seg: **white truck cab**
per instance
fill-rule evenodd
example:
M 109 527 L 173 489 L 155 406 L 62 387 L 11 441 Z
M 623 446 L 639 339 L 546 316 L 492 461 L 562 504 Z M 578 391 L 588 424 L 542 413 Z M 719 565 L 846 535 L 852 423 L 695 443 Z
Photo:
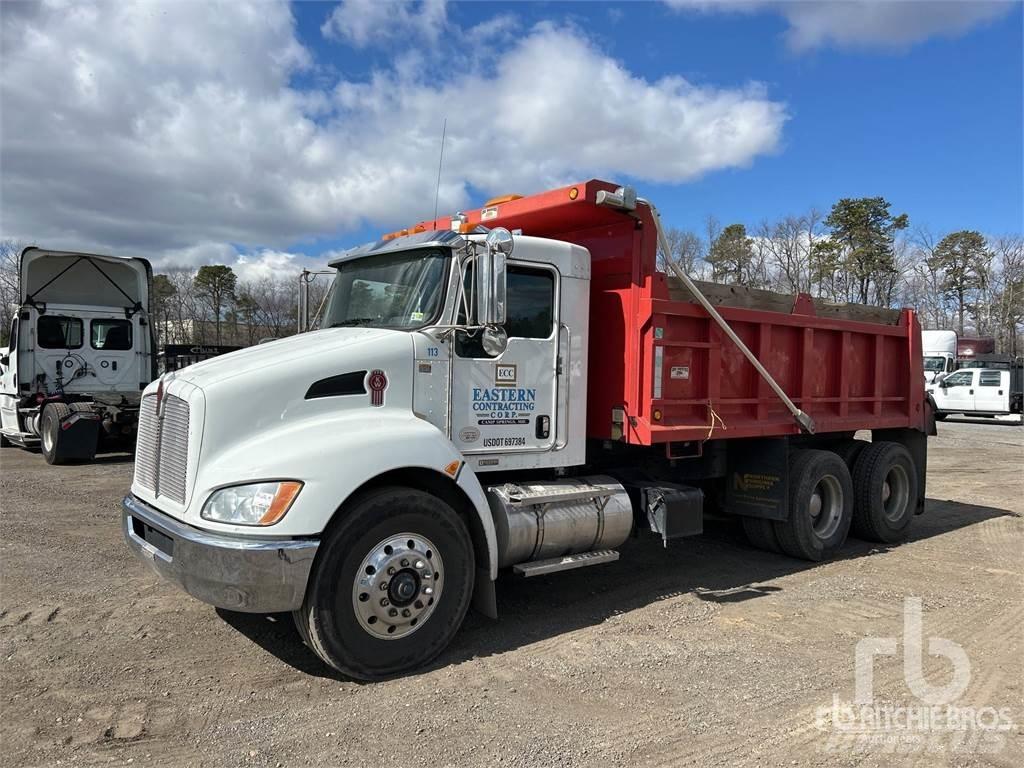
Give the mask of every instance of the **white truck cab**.
M 922 343 L 924 370 L 924 377 L 926 384 L 931 384 L 953 372 L 957 366 L 957 345 L 958 337 L 956 331 L 938 330 L 922 330 Z
M 626 540 L 632 525 L 632 510 L 623 487 L 604 478 L 556 480 L 559 468 L 584 464 L 590 260 L 586 249 L 564 242 L 508 234 L 497 228 L 486 237 L 436 230 L 379 242 L 351 251 L 334 262 L 335 282 L 323 329 L 234 352 L 166 375 L 143 392 L 134 480 L 124 504 L 124 533 L 130 548 L 162 574 L 209 604 L 242 611 L 292 611 L 307 642 L 325 661 L 357 677 L 374 677 L 430 657 L 446 644 L 475 590 L 483 612 L 493 613 L 493 581 L 500 566 L 585 551 L 592 558 Z M 529 467 L 552 483 L 488 499 L 478 475 Z M 524 492 L 576 502 L 551 513 L 544 528 L 531 508 L 516 508 Z M 408 509 L 408 515 L 381 521 L 381 505 Z M 333 611 L 339 598 L 347 608 L 339 618 Z M 391 574 L 381 591 L 378 574 Z M 492 504 L 509 508 L 492 515 Z
M 0 440 L 5 445 L 33 446 L 41 443 L 42 452 L 49 463 L 91 459 L 102 441 L 118 442 L 130 447 L 134 434 L 141 391 L 155 376 L 152 336 L 147 314 L 151 268 L 145 259 L 46 250 L 30 246 L 20 256 L 20 301 L 11 324 L 9 346 L 0 357 Z
M 1021 413 L 1021 393 L 1014 391 L 1012 371 L 988 368 L 966 368 L 955 371 L 928 388 L 929 395 L 933 398 L 936 409 L 936 418 L 942 420 L 951 414 L 988 417 Z

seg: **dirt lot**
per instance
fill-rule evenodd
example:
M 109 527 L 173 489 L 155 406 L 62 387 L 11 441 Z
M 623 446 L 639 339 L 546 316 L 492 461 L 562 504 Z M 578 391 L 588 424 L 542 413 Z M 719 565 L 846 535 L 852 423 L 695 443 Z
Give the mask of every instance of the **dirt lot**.
M 1024 520 L 1024 428 L 995 422 L 949 423 L 931 441 L 927 514 L 916 520 L 911 542 L 889 550 L 852 540 L 838 562 L 814 566 L 751 549 L 732 523 L 712 524 L 706 535 L 664 548 L 654 539 L 629 542 L 617 564 L 499 586 L 499 622 L 471 615 L 451 648 L 428 670 L 381 684 L 358 684 L 334 676 L 303 647 L 287 616 L 249 616 L 217 612 L 155 578 L 128 554 L 119 532 L 119 500 L 129 484 L 132 464 L 123 456 L 90 466 L 50 468 L 39 455 L 9 448 L 2 453 L 2 556 L 0 765 L 31 765 L 464 765 L 479 766 L 891 764 L 894 756 L 816 721 L 818 708 L 854 698 L 855 644 L 864 637 L 901 637 L 905 596 L 923 599 L 924 636 L 946 638 L 964 647 L 971 680 L 957 707 L 1008 708 L 1012 726 L 1004 730 L 959 732 L 940 732 L 927 747 L 905 748 L 895 763 L 1024 766 Z M 920 706 L 905 682 L 900 655 L 875 660 L 874 700 Z M 950 663 L 926 653 L 925 676 L 936 687 L 950 679 Z

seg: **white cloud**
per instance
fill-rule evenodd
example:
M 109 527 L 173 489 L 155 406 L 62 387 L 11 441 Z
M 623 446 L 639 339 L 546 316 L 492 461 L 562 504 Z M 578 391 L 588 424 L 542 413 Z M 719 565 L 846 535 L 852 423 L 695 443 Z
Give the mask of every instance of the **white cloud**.
M 322 34 L 329 38 L 345 40 L 358 47 L 363 47 L 400 37 L 421 36 L 434 41 L 447 23 L 447 0 L 341 0 L 321 27 Z
M 686 181 L 715 170 L 746 165 L 779 145 L 786 109 L 756 84 L 733 88 L 696 85 L 676 76 L 648 81 L 599 51 L 577 31 L 545 24 L 523 32 L 485 61 L 474 50 L 439 71 L 437 51 L 412 51 L 365 81 L 332 75 L 298 42 L 288 5 L 254 0 L 214 4 L 6 4 L 2 18 L 4 64 L 0 77 L 1 234 L 54 246 L 146 255 L 158 263 L 245 260 L 244 264 L 291 264 L 265 255 L 313 238 L 341 236 L 368 223 L 388 229 L 432 214 L 441 122 L 449 118 L 440 200 L 442 213 L 470 205 L 468 184 L 489 193 L 535 191 L 549 185 L 598 175 L 667 182 Z M 308 69 L 318 87 L 296 88 L 291 76 Z M 489 27 L 500 35 L 508 20 Z
M 1008 13 L 1015 5 L 1008 0 L 665 0 L 672 8 L 752 13 L 768 9 L 785 17 L 789 25 L 786 35 L 787 44 L 794 50 L 801 51 L 831 44 L 843 47 L 902 47 L 920 42 L 935 36 L 953 37 Z

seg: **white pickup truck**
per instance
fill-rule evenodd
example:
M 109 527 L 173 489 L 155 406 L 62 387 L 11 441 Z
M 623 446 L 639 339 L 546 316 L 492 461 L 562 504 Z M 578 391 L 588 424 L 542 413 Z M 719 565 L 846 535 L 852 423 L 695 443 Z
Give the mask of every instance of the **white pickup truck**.
M 943 420 L 950 414 L 988 417 L 1022 413 L 1022 394 L 1013 387 L 1013 371 L 987 368 L 967 368 L 955 371 L 928 388 L 928 392 L 935 404 L 937 419 Z

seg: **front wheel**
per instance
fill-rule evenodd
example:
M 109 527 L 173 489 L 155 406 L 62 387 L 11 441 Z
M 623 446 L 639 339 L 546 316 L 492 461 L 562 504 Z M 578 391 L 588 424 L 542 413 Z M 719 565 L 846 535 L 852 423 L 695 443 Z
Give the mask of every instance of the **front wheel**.
M 473 590 L 474 562 L 471 539 L 463 520 L 447 503 L 425 492 L 407 488 L 389 487 L 372 490 L 346 509 L 322 542 L 302 607 L 292 615 L 305 643 L 327 664 L 354 679 L 378 680 L 422 666 L 438 655 L 450 642 L 464 619 Z

